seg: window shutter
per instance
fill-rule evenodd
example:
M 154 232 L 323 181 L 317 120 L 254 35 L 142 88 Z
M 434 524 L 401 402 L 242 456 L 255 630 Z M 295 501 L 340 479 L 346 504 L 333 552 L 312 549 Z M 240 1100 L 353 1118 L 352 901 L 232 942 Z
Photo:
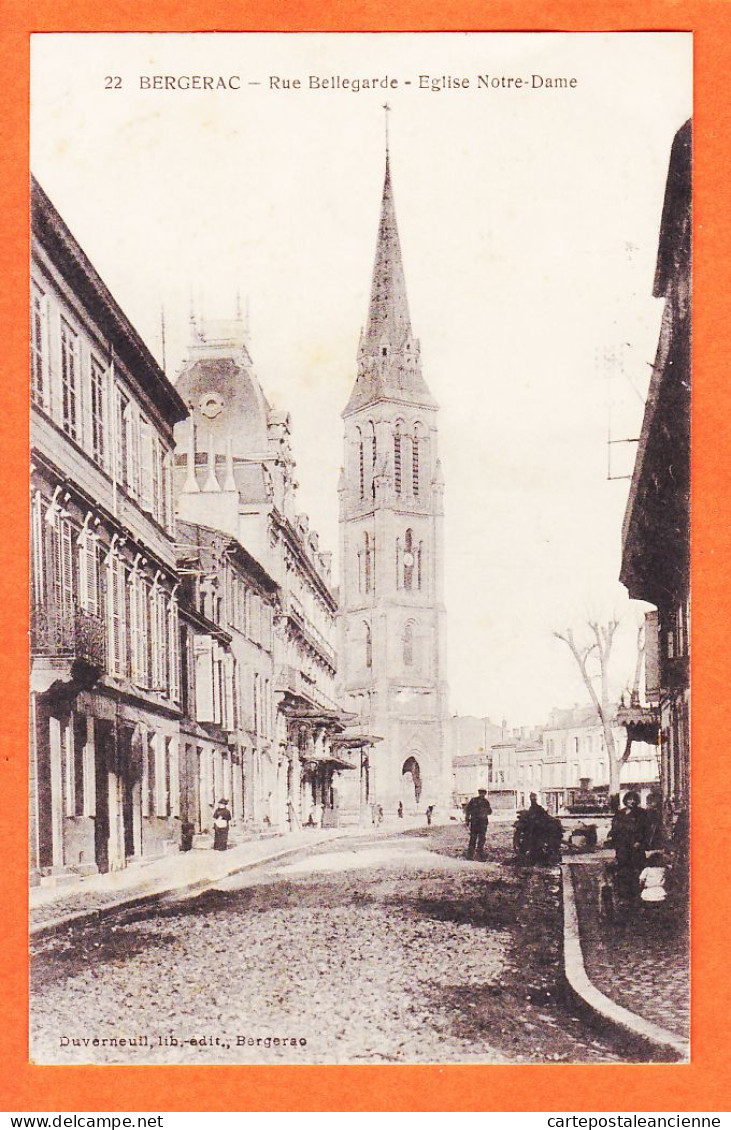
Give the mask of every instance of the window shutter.
M 73 605 L 74 590 L 73 585 L 73 555 L 71 526 L 68 520 L 64 519 L 60 521 L 59 536 L 59 557 L 61 606 L 65 609 L 71 609 Z
M 93 615 L 98 615 L 99 605 L 98 545 L 96 536 L 85 529 L 79 540 L 79 602 L 82 608 Z
M 136 570 L 131 573 L 129 581 L 130 635 L 131 665 L 131 674 L 133 682 L 139 684 L 141 680 L 140 659 L 140 601 L 139 596 L 140 580 Z
M 154 460 L 152 427 L 146 419 L 140 419 L 139 431 L 140 449 L 140 502 L 142 507 L 149 511 L 153 511 L 153 470 Z
M 142 686 L 149 688 L 151 681 L 151 656 L 150 647 L 151 641 L 150 618 L 150 609 L 151 593 L 150 586 L 141 579 L 139 588 L 140 598 L 140 661 Z
M 169 682 L 171 699 L 177 702 L 180 698 L 179 646 L 179 632 L 178 609 L 177 602 L 173 596 L 170 601 L 168 616 L 169 665 L 170 669 Z
M 164 496 L 165 500 L 163 518 L 165 527 L 169 533 L 174 533 L 173 483 L 172 482 L 172 454 L 169 452 L 164 455 Z
M 139 418 L 133 406 L 128 403 L 125 410 L 125 432 L 128 467 L 127 484 L 129 491 L 134 497 L 138 497 L 140 490 L 140 423 Z
M 32 511 L 31 540 L 32 544 L 33 596 L 35 604 L 39 607 L 43 605 L 45 593 L 44 546 L 44 528 L 42 508 L 43 504 L 40 491 L 36 491 L 33 498 Z
M 230 654 L 225 656 L 224 664 L 225 682 L 225 711 L 224 728 L 231 730 L 235 727 L 234 714 L 234 659 Z
M 170 803 L 169 807 L 171 816 L 176 817 L 180 816 L 180 772 L 179 743 L 176 737 L 169 738 L 169 795 Z
M 166 608 L 163 593 L 159 590 L 157 596 L 156 614 L 157 618 L 157 641 L 159 654 L 157 687 L 164 691 L 168 686 L 169 646 L 166 617 Z

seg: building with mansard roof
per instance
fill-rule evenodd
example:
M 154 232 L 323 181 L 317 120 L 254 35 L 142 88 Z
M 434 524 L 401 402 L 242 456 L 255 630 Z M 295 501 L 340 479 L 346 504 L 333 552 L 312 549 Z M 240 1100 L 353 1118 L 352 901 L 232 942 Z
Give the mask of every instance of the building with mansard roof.
M 438 454 L 438 408 L 423 375 L 419 343 L 412 330 L 394 200 L 388 152 L 387 156 L 368 315 L 358 348 L 356 381 L 344 412 L 344 462 L 340 485 L 340 549 L 339 684 L 342 701 L 357 714 L 364 729 L 383 738 L 372 756 L 371 777 L 375 798 L 389 815 L 402 803 L 408 812 L 423 811 L 430 803 L 445 808 L 451 804 L 452 776 L 448 745 L 445 616 L 443 597 L 443 480 Z
M 236 670 L 236 693 L 241 709 L 240 755 L 249 766 L 250 798 L 245 804 L 247 816 L 254 824 L 284 829 L 312 823 L 330 825 L 340 822 L 342 781 L 349 773 L 355 777 L 354 793 L 361 794 L 360 776 L 368 767 L 356 738 L 347 733 L 352 717 L 341 709 L 336 696 L 336 601 L 331 580 L 331 554 L 323 549 L 306 515 L 298 512 L 288 414 L 275 411 L 267 400 L 253 367 L 245 324 L 239 314 L 227 322 L 191 321 L 190 353 L 178 377 L 176 389 L 189 408 L 190 416 L 176 426 L 175 495 L 181 529 L 191 524 L 217 531 L 246 550 L 276 587 L 276 607 L 272 607 L 272 640 L 257 658 L 241 652 Z M 253 723 L 258 701 L 258 719 L 274 715 L 266 730 Z M 253 596 L 260 590 L 250 581 L 247 586 Z M 259 698 L 251 689 L 259 678 Z

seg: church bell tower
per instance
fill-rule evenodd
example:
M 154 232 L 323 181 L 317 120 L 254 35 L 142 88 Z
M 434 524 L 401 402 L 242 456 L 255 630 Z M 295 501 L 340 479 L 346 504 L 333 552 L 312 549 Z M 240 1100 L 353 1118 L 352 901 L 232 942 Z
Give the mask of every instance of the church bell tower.
M 357 713 L 364 728 L 381 738 L 370 757 L 371 798 L 393 816 L 401 801 L 406 812 L 423 812 L 430 803 L 443 809 L 451 805 L 452 777 L 447 741 L 446 641 L 443 596 L 443 480 L 438 454 L 438 408 L 423 377 L 419 344 L 411 327 L 387 147 L 385 174 L 368 315 L 358 348 L 356 381 L 344 413 L 344 467 L 339 487 L 341 574 L 339 637 L 339 683 L 343 705 Z

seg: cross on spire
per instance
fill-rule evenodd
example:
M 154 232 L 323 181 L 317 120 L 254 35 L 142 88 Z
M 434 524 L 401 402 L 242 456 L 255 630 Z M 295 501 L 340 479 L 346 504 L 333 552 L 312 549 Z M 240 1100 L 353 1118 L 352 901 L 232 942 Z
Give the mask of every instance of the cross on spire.
M 385 136 L 386 154 L 388 157 L 389 151 L 389 123 L 388 116 L 391 111 L 390 105 L 387 102 L 382 105 L 385 113 Z

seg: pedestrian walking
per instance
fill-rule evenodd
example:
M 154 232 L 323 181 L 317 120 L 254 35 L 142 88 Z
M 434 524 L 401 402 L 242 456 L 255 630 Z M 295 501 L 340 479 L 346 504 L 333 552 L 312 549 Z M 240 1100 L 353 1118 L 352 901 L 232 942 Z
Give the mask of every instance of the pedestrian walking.
M 431 826 L 434 809 L 434 805 L 429 805 L 426 810 L 426 814 L 427 826 Z
M 485 857 L 484 850 L 486 833 L 488 825 L 488 818 L 492 813 L 491 806 L 487 798 L 487 792 L 486 788 L 479 788 L 477 796 L 472 798 L 468 803 L 465 812 L 465 821 L 470 831 L 469 843 L 467 853 L 467 859 L 474 860 L 476 852 L 479 860 L 484 861 Z
M 227 850 L 227 846 L 229 829 L 229 825 L 232 819 L 232 814 L 228 806 L 228 798 L 222 798 L 213 814 L 214 836 L 214 841 L 213 846 L 214 850 L 223 851 Z
M 397 812 L 398 818 L 402 819 L 404 814 L 404 810 L 403 803 L 400 801 L 398 805 Z

